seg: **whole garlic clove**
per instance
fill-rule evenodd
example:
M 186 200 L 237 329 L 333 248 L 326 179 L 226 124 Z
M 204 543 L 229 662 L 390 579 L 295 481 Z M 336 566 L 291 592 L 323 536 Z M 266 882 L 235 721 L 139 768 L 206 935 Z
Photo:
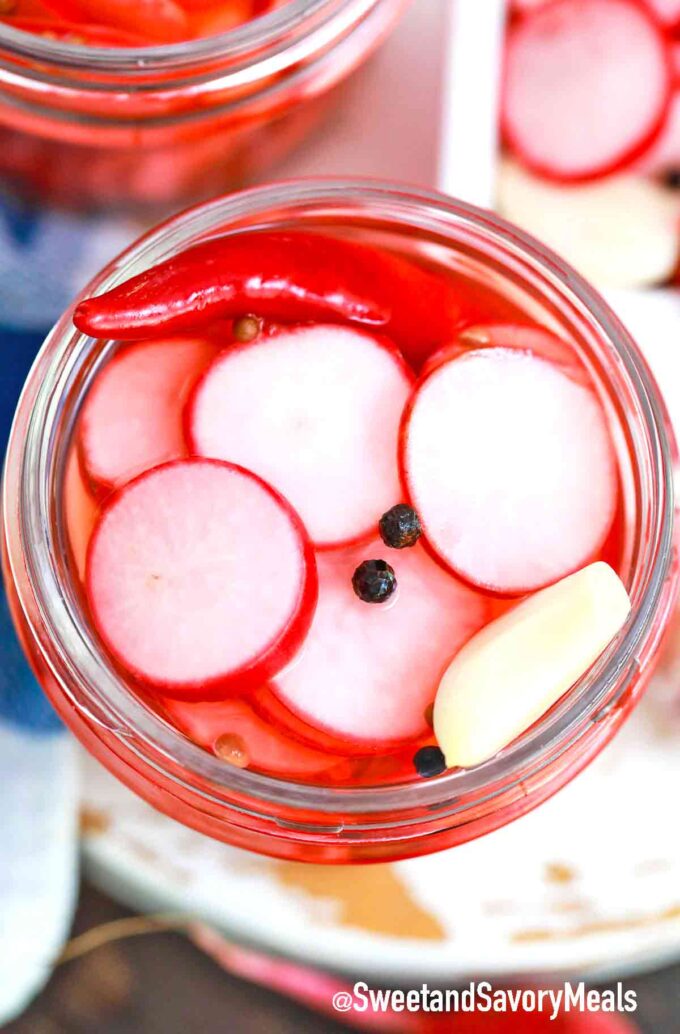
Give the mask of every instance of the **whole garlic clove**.
M 624 625 L 631 611 L 629 595 L 617 574 L 606 563 L 596 562 L 531 596 L 475 634 L 456 655 L 441 679 L 434 706 L 434 731 L 448 767 L 471 768 L 491 758 L 539 719 L 589 668 Z

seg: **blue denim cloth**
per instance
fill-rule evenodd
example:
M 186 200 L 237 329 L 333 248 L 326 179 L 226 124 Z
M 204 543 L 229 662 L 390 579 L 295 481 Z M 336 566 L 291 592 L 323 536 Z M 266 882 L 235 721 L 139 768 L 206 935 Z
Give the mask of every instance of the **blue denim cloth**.
M 4 591 L 0 600 L 0 718 L 38 733 L 49 733 L 60 729 L 59 720 L 34 678 L 20 647 L 9 614 Z M 22 385 L 44 335 L 13 330 L 0 324 L 0 350 L 2 374 L 0 378 L 0 440 L 4 449 L 16 404 Z
M 26 376 L 47 332 L 92 270 L 88 257 L 100 229 L 73 215 L 38 209 L 6 195 L 0 198 L 0 443 L 3 455 L 17 400 Z M 60 730 L 60 723 L 33 676 L 17 641 L 3 592 L 0 602 L 0 719 L 41 734 Z M 118 250 L 116 241 L 110 250 Z
M 8 789 L 3 801 L 2 838 L 0 846 L 0 1026 L 19 1013 L 49 977 L 52 962 L 68 933 L 76 898 L 78 876 L 77 843 L 78 782 L 74 747 L 32 674 L 15 635 L 4 592 L 0 591 L 0 782 Z M 48 330 L 92 270 L 107 257 L 97 240 L 99 254 L 87 259 L 98 230 L 72 216 L 32 208 L 0 194 L 0 443 L 3 453 L 20 390 Z
M 28 371 L 48 331 L 87 280 L 128 244 L 139 232 L 139 227 L 119 219 L 86 217 L 30 205 L 6 193 L 0 193 L 0 443 L 3 455 L 17 400 Z M 16 639 L 3 595 L 0 605 L 0 720 L 41 733 L 58 730 L 61 726 L 32 675 Z

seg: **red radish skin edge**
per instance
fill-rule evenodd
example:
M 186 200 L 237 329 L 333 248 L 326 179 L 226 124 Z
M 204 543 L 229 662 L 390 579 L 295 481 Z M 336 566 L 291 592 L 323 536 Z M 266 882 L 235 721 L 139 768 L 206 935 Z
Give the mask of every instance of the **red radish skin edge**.
M 76 445 L 82 476 L 94 495 L 101 501 L 107 499 L 111 493 L 129 483 L 142 473 L 176 459 L 187 459 L 191 454 L 187 451 L 187 455 L 165 456 L 152 463 L 143 470 L 138 469 L 126 477 L 120 477 L 113 481 L 108 478 L 95 474 L 92 470 L 92 464 L 89 460 L 82 423 L 90 401 L 96 398 L 95 393 L 99 380 L 107 376 L 108 372 L 117 365 L 126 362 L 132 354 L 141 352 L 148 347 L 152 347 L 165 342 L 172 348 L 176 344 L 181 346 L 201 339 L 177 336 L 176 338 L 162 338 L 124 343 L 124 350 L 116 353 L 100 373 L 89 391 L 84 403 L 79 422 L 80 426 Z M 216 343 L 211 355 L 202 365 L 199 371 L 188 377 L 188 384 L 182 393 L 185 400 L 190 395 L 197 377 L 202 377 L 203 373 L 220 353 Z M 184 433 L 184 420 L 179 418 L 179 436 L 186 447 L 186 437 Z M 211 339 L 207 334 L 202 341 L 210 347 Z
M 79 437 L 75 447 L 76 456 L 82 478 L 91 493 L 98 502 L 102 504 L 107 500 L 115 489 L 113 485 L 96 480 L 90 474 L 88 468 L 84 449 Z
M 324 723 L 313 724 L 304 712 L 295 710 L 286 698 L 285 700 L 277 688 L 276 679 L 272 679 L 271 689 L 274 699 L 273 707 L 268 701 L 258 703 L 253 708 L 256 714 L 264 720 L 282 722 L 290 736 L 298 739 L 300 743 L 313 749 L 326 751 L 330 756 L 339 759 L 350 758 L 354 759 L 374 757 L 380 754 L 395 754 L 409 747 L 417 748 L 425 738 L 432 739 L 432 730 L 427 724 L 424 709 L 422 729 L 417 733 L 398 738 L 372 739 L 362 739 L 347 733 L 338 732 Z M 450 663 L 451 657 L 442 666 L 442 676 Z M 469 639 L 477 633 L 471 632 Z M 466 644 L 462 642 L 460 649 Z
M 557 183 L 572 184 L 593 182 L 629 168 L 642 158 L 652 147 L 660 136 L 668 118 L 677 76 L 670 45 L 666 37 L 669 28 L 662 25 L 642 0 L 622 0 L 641 14 L 655 31 L 663 47 L 667 82 L 666 95 L 657 117 L 646 134 L 616 160 L 583 173 L 567 174 L 556 170 L 548 164 L 528 158 L 509 125 L 505 105 L 501 106 L 501 134 L 504 142 L 528 169 L 547 180 Z M 565 0 L 547 0 L 544 4 L 535 9 L 520 13 L 517 18 L 518 24 L 523 24 L 551 7 L 561 5 Z M 507 52 L 511 42 L 506 42 L 506 61 L 504 75 L 507 79 Z M 504 81 L 502 95 L 506 90 Z
M 305 575 L 296 607 L 285 629 L 266 645 L 254 661 L 217 678 L 179 684 L 150 680 L 145 674 L 132 668 L 101 632 L 96 617 L 97 608 L 94 603 L 90 575 L 90 558 L 99 535 L 103 516 L 130 487 L 164 469 L 187 463 L 186 459 L 174 460 L 145 472 L 115 491 L 108 499 L 89 543 L 86 564 L 86 599 L 97 633 L 122 674 L 136 685 L 142 693 L 161 693 L 171 699 L 202 702 L 219 701 L 230 695 L 242 695 L 259 688 L 291 662 L 304 642 L 312 622 L 318 595 L 318 581 L 314 551 L 303 524 L 295 511 L 284 497 L 258 476 L 238 465 L 217 460 L 201 459 L 201 463 L 212 464 L 221 468 L 226 467 L 243 474 L 259 484 L 277 503 L 290 519 L 299 539 Z
M 421 696 L 416 710 L 408 699 L 404 705 L 409 715 L 408 729 L 403 721 L 398 722 L 399 729 L 387 730 L 384 719 L 377 725 L 371 707 L 366 721 L 371 725 L 371 733 L 366 735 L 367 724 L 351 729 L 334 723 L 328 714 L 307 706 L 303 697 L 295 691 L 296 664 L 270 683 L 274 706 L 266 698 L 261 700 L 262 711 L 275 721 L 284 724 L 301 739 L 319 748 L 347 756 L 360 757 L 397 753 L 407 748 L 413 749 L 432 741 L 433 735 L 427 712 L 434 699 L 438 684 L 451 659 L 492 617 L 491 605 L 488 597 L 473 587 L 474 593 L 468 597 L 469 588 L 461 579 L 451 576 L 450 571 L 426 557 L 425 562 L 435 576 L 435 582 L 430 584 L 430 600 L 435 597 L 439 614 L 448 614 L 448 605 L 455 605 L 459 614 L 465 614 L 464 627 L 451 627 L 444 641 L 438 627 L 431 630 L 438 643 L 436 658 L 427 657 L 428 650 L 420 650 L 421 667 L 427 674 L 427 691 Z M 421 574 L 418 587 L 402 566 L 402 591 L 409 590 L 406 598 L 412 601 L 418 598 L 413 590 L 421 589 L 426 594 L 429 586 Z M 324 608 L 327 570 L 320 563 L 319 576 L 319 612 Z M 456 599 L 442 600 L 437 583 L 450 586 L 448 591 L 456 592 Z M 313 651 L 317 630 L 313 621 L 308 638 L 308 651 Z M 380 657 L 380 640 L 375 640 L 372 657 Z M 336 679 L 329 679 L 331 689 L 341 691 Z M 304 651 L 299 659 L 302 666 L 310 659 Z M 401 671 L 410 659 L 401 657 Z M 403 692 L 401 686 L 392 688 L 392 694 Z M 382 635 L 392 634 L 389 627 L 384 627 Z M 369 694 L 375 697 L 375 689 L 368 687 Z M 329 591 L 334 592 L 332 575 Z M 423 628 L 419 639 L 412 642 L 422 642 Z M 364 657 L 363 646 L 358 648 Z M 390 691 L 383 685 L 383 693 Z
M 209 375 L 213 364 L 220 361 L 227 350 L 231 355 L 238 351 L 256 347 L 259 339 L 253 341 L 231 345 L 216 356 L 199 377 L 188 396 L 183 413 L 183 427 L 187 451 L 190 456 L 200 456 L 193 434 L 192 428 L 194 421 L 193 413 L 197 398 L 204 381 Z M 388 338 L 383 335 L 376 335 L 358 328 L 352 328 L 354 334 L 362 334 L 387 352 L 401 370 L 413 391 L 418 379 L 412 368 L 406 361 L 398 347 Z M 375 537 L 377 530 L 377 523 L 348 539 L 331 542 L 313 542 L 313 549 L 317 552 L 330 552 L 364 544 Z M 293 326 L 283 325 L 271 326 L 266 336 L 271 338 L 281 334 L 288 334 L 297 329 L 304 329 L 306 325 Z M 396 498 L 392 505 L 405 500 Z
M 547 586 L 542 586 L 535 588 L 518 587 L 502 590 L 476 582 L 449 564 L 434 548 L 427 537 L 427 528 L 421 517 L 423 525 L 423 533 L 421 540 L 424 550 L 437 565 L 468 587 L 493 599 L 515 601 L 532 594 Z M 573 569 L 563 572 L 565 577 L 598 560 L 606 543 L 612 531 L 608 531 L 598 546 L 590 556 L 574 565 Z M 404 491 L 409 499 L 409 486 L 402 454 L 405 447 L 400 444 L 399 470 L 404 487 Z M 617 484 L 617 495 L 620 490 Z
M 353 760 L 374 758 L 381 754 L 397 754 L 406 749 L 416 750 L 419 746 L 433 744 L 433 731 L 424 716 L 424 726 L 420 734 L 399 739 L 385 740 L 360 739 L 344 733 L 338 733 L 328 727 L 311 724 L 304 714 L 294 711 L 279 693 L 275 679 L 266 690 L 249 701 L 255 713 L 262 719 L 282 726 L 288 735 L 305 746 L 324 751 L 339 761 L 349 758 Z M 447 664 L 441 669 L 443 674 Z
M 322 750 L 338 760 L 345 758 L 349 755 L 356 757 L 375 755 L 383 750 L 383 741 L 361 741 L 355 738 L 335 733 L 331 730 L 313 725 L 302 715 L 293 710 L 277 691 L 275 679 L 266 689 L 251 698 L 249 702 L 255 714 L 266 722 L 283 727 L 288 735 L 305 746 L 318 750 Z M 400 744 L 410 744 L 412 739 L 400 741 Z
M 503 600 L 515 600 L 539 590 L 532 588 L 528 590 L 525 586 L 502 590 L 475 582 L 466 575 L 455 568 L 439 553 L 431 543 L 427 534 L 427 525 L 421 514 L 419 514 L 423 531 L 420 541 L 426 553 L 444 570 L 463 584 L 494 599 Z M 404 495 L 410 505 L 414 506 L 408 474 L 406 468 L 407 428 L 419 388 L 446 362 L 453 358 L 447 349 L 436 354 L 441 356 L 441 362 L 429 366 L 422 377 L 417 380 L 410 398 L 404 410 L 400 427 L 398 454 L 398 469 Z M 602 540 L 593 551 L 590 557 L 578 562 L 571 570 L 564 572 L 563 578 L 598 560 L 616 522 L 616 514 L 612 525 L 603 536 Z M 619 475 L 617 470 L 615 491 L 616 497 L 620 498 L 620 488 Z M 457 356 L 462 353 L 453 345 L 450 351 Z
M 260 713 L 254 704 L 258 694 L 247 697 L 233 697 L 217 702 L 188 703 L 174 699 L 165 699 L 162 704 L 165 713 L 176 727 L 193 741 L 211 752 L 215 752 L 215 746 L 223 735 L 232 735 L 243 741 L 248 760 L 246 768 L 276 777 L 299 778 L 319 777 L 328 771 L 335 759 L 323 750 L 312 746 L 277 726 Z M 214 709 L 214 713 L 206 713 L 206 709 Z
M 644 0 L 646 6 L 653 17 L 657 19 L 663 31 L 672 36 L 676 34 L 680 29 L 680 3 L 675 3 L 674 7 L 678 10 L 674 17 L 666 18 L 661 9 L 664 6 L 663 1 L 659 6 L 656 0 Z
M 471 351 L 499 347 L 528 352 L 552 363 L 573 381 L 589 388 L 591 383 L 586 370 L 573 353 L 570 344 L 546 329 L 527 324 L 505 323 L 477 323 L 462 328 L 455 342 L 444 346 L 432 354 L 425 364 L 418 379 L 419 385 L 429 373 L 433 372 L 442 365 Z M 488 335 L 488 340 L 465 340 L 466 335 L 480 332 Z M 507 335 L 520 336 L 525 332 L 527 336 L 527 344 L 517 341 L 507 341 Z

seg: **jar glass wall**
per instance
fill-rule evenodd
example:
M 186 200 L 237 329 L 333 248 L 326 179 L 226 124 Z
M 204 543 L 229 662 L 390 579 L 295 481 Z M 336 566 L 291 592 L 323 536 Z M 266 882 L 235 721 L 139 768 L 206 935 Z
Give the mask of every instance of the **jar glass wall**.
M 608 742 L 639 699 L 649 677 L 675 598 L 677 566 L 673 540 L 673 476 L 675 452 L 664 406 L 641 354 L 611 311 L 589 286 L 543 247 L 494 216 L 434 194 L 360 181 L 309 181 L 252 190 L 190 210 L 147 235 L 97 277 L 83 294 L 100 292 L 216 233 L 267 228 L 320 230 L 356 240 L 376 242 L 497 291 L 536 321 L 563 335 L 586 366 L 606 412 L 618 456 L 622 498 L 621 559 L 618 567 L 634 604 L 630 622 L 591 669 L 551 711 L 494 759 L 473 769 L 453 771 L 434 779 L 347 788 L 305 784 L 227 765 L 180 734 L 127 688 L 92 634 L 69 567 L 61 503 L 66 460 L 80 403 L 109 348 L 75 331 L 68 311 L 46 342 L 29 377 L 17 411 L 5 472 L 4 521 L 5 572 L 16 624 L 39 679 L 61 715 L 87 748 L 125 783 L 159 809 L 206 834 L 262 853 L 310 861 L 344 862 L 407 857 L 461 843 L 499 827 L 539 804 L 577 774 Z
M 82 45 L 21 31 L 0 20 L 0 178 L 23 195 L 80 209 L 118 207 L 162 212 L 244 184 L 267 170 L 300 142 L 324 115 L 334 90 L 383 40 L 405 6 L 405 0 L 294 0 L 225 34 L 182 43 L 130 49 Z

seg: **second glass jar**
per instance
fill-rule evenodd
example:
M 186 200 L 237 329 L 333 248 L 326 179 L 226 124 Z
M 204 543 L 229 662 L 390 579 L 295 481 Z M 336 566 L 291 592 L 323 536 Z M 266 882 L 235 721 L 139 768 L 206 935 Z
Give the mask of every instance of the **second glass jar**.
M 135 48 L 95 47 L 13 29 L 9 22 L 0 21 L 0 178 L 26 197 L 82 209 L 117 208 L 163 212 L 245 184 L 268 169 L 298 143 L 323 116 L 334 86 L 344 80 L 382 41 L 405 6 L 405 0 L 291 0 L 267 14 L 221 35 L 169 45 Z

